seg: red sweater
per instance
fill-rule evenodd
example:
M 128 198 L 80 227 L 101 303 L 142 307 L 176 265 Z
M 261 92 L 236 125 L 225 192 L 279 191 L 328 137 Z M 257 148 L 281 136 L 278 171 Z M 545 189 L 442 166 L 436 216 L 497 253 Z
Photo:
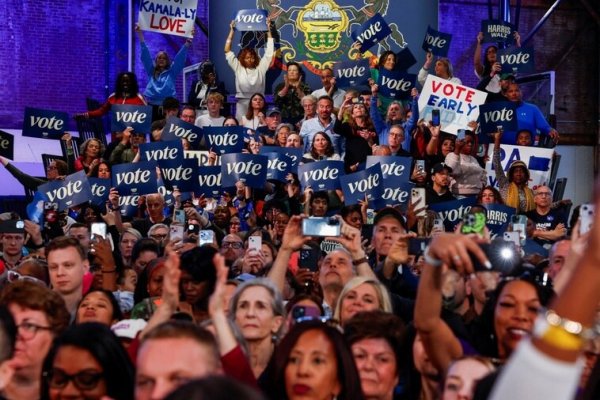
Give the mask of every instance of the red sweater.
M 87 112 L 86 115 L 90 118 L 95 118 L 100 117 L 106 114 L 110 110 L 112 105 L 148 105 L 142 95 L 138 93 L 136 97 L 131 97 L 125 98 L 119 97 L 114 93 L 109 96 L 109 97 L 105 103 L 99 108 L 95 110 Z

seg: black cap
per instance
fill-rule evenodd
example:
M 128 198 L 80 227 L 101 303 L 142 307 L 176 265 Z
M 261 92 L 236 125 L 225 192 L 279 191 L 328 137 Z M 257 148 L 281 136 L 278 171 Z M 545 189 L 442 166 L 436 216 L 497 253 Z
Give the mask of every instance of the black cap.
M 3 221 L 0 221 L 0 233 L 24 233 L 24 221 L 20 220 L 7 220 Z
M 373 225 L 375 226 L 383 219 L 387 217 L 391 217 L 397 220 L 401 224 L 404 229 L 408 231 L 405 219 L 401 212 L 395 208 L 391 207 L 386 207 L 379 210 L 375 216 Z
M 267 110 L 266 115 L 268 117 L 269 117 L 276 113 L 281 114 L 281 112 L 279 108 L 277 107 L 271 107 Z
M 448 173 L 452 173 L 453 170 L 449 166 L 442 162 L 434 165 L 431 170 L 431 174 L 433 174 L 441 172 L 445 169 Z

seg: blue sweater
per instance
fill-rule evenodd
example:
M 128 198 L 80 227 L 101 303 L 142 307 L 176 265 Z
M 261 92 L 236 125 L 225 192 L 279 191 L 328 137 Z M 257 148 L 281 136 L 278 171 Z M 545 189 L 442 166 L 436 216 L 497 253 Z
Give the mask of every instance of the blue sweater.
M 151 57 L 150 52 L 145 42 L 141 42 L 141 48 L 142 52 L 141 57 L 142 62 L 149 79 L 144 94 L 148 104 L 161 106 L 164 99 L 168 97 L 176 97 L 176 89 L 175 85 L 177 76 L 181 73 L 185 65 L 189 44 L 184 44 L 175 57 L 169 69 L 162 71 L 156 78 L 154 75 L 154 62 Z
M 388 145 L 388 135 L 391 125 L 386 122 L 381 115 L 378 110 L 377 104 L 378 100 L 377 96 L 371 96 L 370 115 L 377 133 L 379 141 L 379 145 Z M 412 113 L 410 118 L 402 124 L 405 134 L 405 139 L 402 144 L 402 149 L 406 151 L 410 151 L 410 145 L 412 136 L 411 134 L 419 117 L 418 102 L 416 97 L 412 99 L 411 108 Z

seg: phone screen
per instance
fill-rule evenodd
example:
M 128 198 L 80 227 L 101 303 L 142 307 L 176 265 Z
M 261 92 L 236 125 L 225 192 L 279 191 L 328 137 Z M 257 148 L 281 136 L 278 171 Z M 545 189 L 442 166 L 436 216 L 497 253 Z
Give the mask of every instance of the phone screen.
M 338 220 L 334 218 L 320 218 L 312 217 L 310 218 L 306 218 L 302 220 L 303 235 L 308 236 L 317 236 L 324 237 L 329 236 L 331 237 L 340 236 L 340 230 L 341 228 Z
M 439 126 L 440 124 L 440 110 L 438 109 L 433 109 L 432 112 L 432 126 Z

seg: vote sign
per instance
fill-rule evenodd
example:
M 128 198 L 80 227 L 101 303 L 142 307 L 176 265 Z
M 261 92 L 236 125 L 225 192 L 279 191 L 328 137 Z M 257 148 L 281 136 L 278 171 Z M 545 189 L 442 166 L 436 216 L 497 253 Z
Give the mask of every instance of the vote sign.
M 136 133 L 137 132 L 148 134 L 150 131 L 152 120 L 152 106 L 128 105 L 112 105 L 111 110 L 111 128 L 112 132 L 125 130 L 128 127 L 132 127 Z
M 380 95 L 390 98 L 400 100 L 409 99 L 411 96 L 411 90 L 415 87 L 416 75 L 397 71 L 389 71 L 383 67 L 379 72 L 378 86 Z
M 268 156 L 267 180 L 274 180 L 282 182 L 286 182 L 286 176 L 292 172 L 292 159 L 284 154 L 276 152 L 269 153 L 265 153 L 262 155 Z
M 511 47 L 503 49 L 498 49 L 497 56 L 498 61 L 502 66 L 502 73 L 509 73 L 516 74 L 531 73 L 535 72 L 534 51 L 533 47 Z
M 157 192 L 157 185 L 156 162 L 147 161 L 129 164 L 120 164 L 112 166 L 112 186 L 116 188 L 120 195 L 124 196 L 131 195 L 141 195 L 155 193 Z
M 516 209 L 504 205 L 498 204 L 489 204 L 485 205 L 486 211 L 486 225 L 488 229 L 492 235 L 492 238 L 505 232 L 510 222 L 510 217 L 516 213 Z
M 161 161 L 159 164 L 163 180 L 167 189 L 172 190 L 176 188 L 181 192 L 189 192 L 194 191 L 197 187 L 197 182 L 196 175 L 198 166 L 196 161 L 191 159 L 174 159 L 176 160 Z
M 360 51 L 364 52 L 391 34 L 391 30 L 383 17 L 378 13 L 371 18 L 351 33 L 351 36 L 354 41 L 360 43 Z
M 268 29 L 266 22 L 268 14 L 266 10 L 260 9 L 243 9 L 238 11 L 234 19 L 235 21 L 235 26 L 236 30 L 241 31 L 267 31 Z
M 58 204 L 58 211 L 62 211 L 70 207 L 73 207 L 86 202 L 92 198 L 91 188 L 86 175 L 83 170 L 76 173 L 69 175 L 63 180 L 57 180 L 49 182 L 39 186 L 37 190 L 43 194 L 49 202 Z
M 362 59 L 358 61 L 352 61 L 336 62 L 333 67 L 334 76 L 336 79 L 336 86 L 340 88 L 347 88 L 361 86 L 367 86 L 370 75 L 370 69 L 368 59 Z
M 303 191 L 308 185 L 315 191 L 322 191 L 339 189 L 341 188 L 339 178 L 344 175 L 344 161 L 318 161 L 304 164 L 298 167 L 298 175 L 302 189 Z
M 441 129 L 445 132 L 457 134 L 458 129 L 469 129 L 468 123 L 473 120 L 477 120 L 479 116 L 479 106 L 485 103 L 487 93 L 440 78 L 429 74 L 423 86 L 423 89 L 418 101 L 419 111 L 420 117 L 428 121 L 432 120 L 431 109 L 439 109 L 440 113 Z
M 140 159 L 143 161 L 153 161 L 159 163 L 166 161 L 179 160 L 183 160 L 183 148 L 181 140 L 173 140 L 171 141 L 167 141 L 144 143 L 139 146 Z
M 517 131 L 518 127 L 516 109 L 517 107 L 515 102 L 494 102 L 487 104 L 479 105 L 479 122 L 482 134 L 488 134 L 493 133 L 498 131 L 498 127 L 502 127 L 504 131 Z
M 0 155 L 8 159 L 13 160 L 14 156 L 14 136 L 11 134 L 0 130 Z
M 422 48 L 424 51 L 433 53 L 435 55 L 442 57 L 447 57 L 449 51 L 452 35 L 447 33 L 440 32 L 428 26 L 428 28 L 423 41 Z
M 194 26 L 197 10 L 197 0 L 140 0 L 139 5 L 139 16 L 138 21 L 140 28 L 144 30 L 191 38 L 193 35 Z
M 163 141 L 169 141 L 179 139 L 185 139 L 189 141 L 193 147 L 197 147 L 197 145 L 200 141 L 202 137 L 202 128 L 196 126 L 180 119 L 176 117 L 169 117 L 167 120 L 162 132 L 161 139 Z
M 92 196 L 90 200 L 92 204 L 100 207 L 104 206 L 108 198 L 110 192 L 111 184 L 111 179 L 106 179 L 89 177 L 88 181 L 90 185 Z
M 367 168 L 379 163 L 381 167 L 382 174 L 384 179 L 394 179 L 396 183 L 400 183 L 409 182 L 411 174 L 412 157 L 393 156 L 367 156 L 366 165 Z
M 291 173 L 297 173 L 299 163 L 302 159 L 303 154 L 303 150 L 299 148 L 295 148 L 275 146 L 262 146 L 259 151 L 260 154 L 277 153 L 284 155 L 290 158 L 291 162 Z
M 210 198 L 219 198 L 223 188 L 221 180 L 221 166 L 201 166 L 197 168 L 198 176 L 198 186 L 194 192 L 198 195 L 204 195 Z
M 344 203 L 347 205 L 358 204 L 359 200 L 365 200 L 365 196 L 372 208 L 378 208 L 384 192 L 383 185 L 383 178 L 380 164 L 376 164 L 366 169 L 350 174 L 345 175 L 340 177 L 340 183 L 344 196 Z
M 241 181 L 247 186 L 254 188 L 263 188 L 266 182 L 268 163 L 268 157 L 262 155 L 244 154 L 226 154 L 221 157 L 222 164 L 221 167 L 221 174 L 223 187 L 234 187 L 237 181 Z
M 463 216 L 469 212 L 472 206 L 476 204 L 476 197 L 468 197 L 460 200 L 430 204 L 428 208 L 436 212 L 438 218 L 442 219 L 444 223 L 445 231 L 452 232 L 458 223 L 462 222 Z
M 241 126 L 232 126 L 230 127 L 206 127 L 203 129 L 207 146 L 213 151 L 218 154 L 228 154 L 241 152 L 244 147 L 244 135 L 248 128 Z
M 60 139 L 68 128 L 68 114 L 63 112 L 26 107 L 25 110 L 22 134 L 24 136 L 48 139 Z

